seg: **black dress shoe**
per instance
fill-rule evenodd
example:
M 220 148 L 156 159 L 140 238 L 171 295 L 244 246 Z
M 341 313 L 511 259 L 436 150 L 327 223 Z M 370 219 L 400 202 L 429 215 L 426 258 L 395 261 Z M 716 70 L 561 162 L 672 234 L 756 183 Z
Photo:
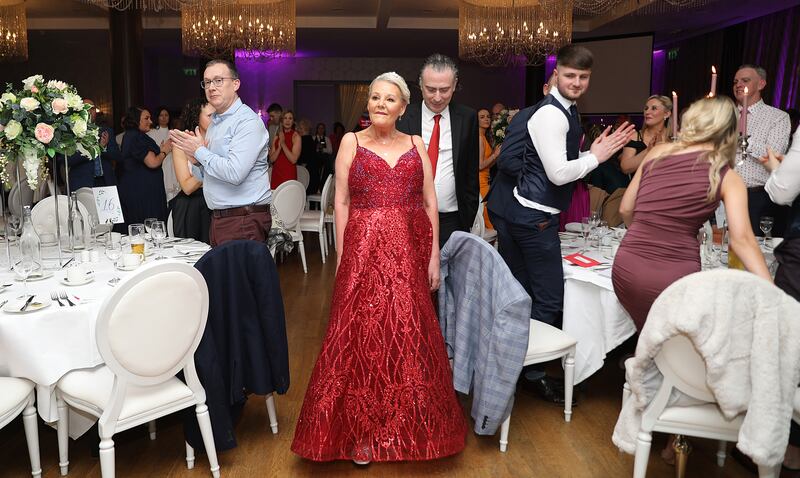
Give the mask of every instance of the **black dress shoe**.
M 521 381 L 521 387 L 525 390 L 536 395 L 543 400 L 560 405 L 564 405 L 564 385 L 551 377 L 545 376 L 535 380 L 529 380 L 523 377 Z M 577 403 L 575 395 L 573 393 L 572 404 L 574 407 Z

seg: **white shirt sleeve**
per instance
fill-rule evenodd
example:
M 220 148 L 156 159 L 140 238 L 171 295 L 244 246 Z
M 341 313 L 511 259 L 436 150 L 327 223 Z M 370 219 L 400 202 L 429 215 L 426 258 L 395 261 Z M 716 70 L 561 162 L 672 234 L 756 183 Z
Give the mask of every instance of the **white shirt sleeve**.
M 781 164 L 778 168 L 771 173 L 765 185 L 765 189 L 768 193 L 772 201 L 777 204 L 788 205 L 794 201 L 800 193 L 800 128 L 798 128 L 793 136 L 792 145 Z
M 548 178 L 554 185 L 563 185 L 581 178 L 597 167 L 599 163 L 596 157 L 592 153 L 581 155 L 577 160 L 567 161 L 566 139 L 569 128 L 569 123 L 565 115 L 554 105 L 545 105 L 537 110 L 528 121 L 528 130 L 534 146 L 541 160 Z

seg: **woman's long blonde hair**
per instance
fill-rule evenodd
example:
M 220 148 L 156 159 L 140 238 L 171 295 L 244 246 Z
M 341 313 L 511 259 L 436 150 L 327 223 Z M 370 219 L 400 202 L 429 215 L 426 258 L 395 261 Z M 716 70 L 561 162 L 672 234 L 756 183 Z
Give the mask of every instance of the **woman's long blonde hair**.
M 694 102 L 685 112 L 681 118 L 681 129 L 678 136 L 678 142 L 668 149 L 660 156 L 651 161 L 652 168 L 658 160 L 695 145 L 705 143 L 711 143 L 713 147 L 712 151 L 702 154 L 699 159 L 710 162 L 709 173 L 709 187 L 707 198 L 709 202 L 716 200 L 717 192 L 721 179 L 721 171 L 725 166 L 734 167 L 737 142 L 737 120 L 735 104 L 727 97 L 721 95 L 709 98 L 704 98 Z

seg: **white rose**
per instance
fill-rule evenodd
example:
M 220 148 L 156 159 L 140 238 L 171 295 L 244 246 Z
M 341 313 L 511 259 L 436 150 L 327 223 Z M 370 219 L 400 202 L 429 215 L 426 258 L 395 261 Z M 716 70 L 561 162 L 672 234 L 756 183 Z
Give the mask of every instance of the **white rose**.
M 5 104 L 10 102 L 14 102 L 17 99 L 15 95 L 9 92 L 5 93 L 4 92 L 0 98 L 0 104 Z
M 25 170 L 29 186 L 34 190 L 38 187 L 39 175 L 39 168 L 41 159 L 41 155 L 38 149 L 29 147 L 22 147 L 23 162 L 23 166 Z
M 75 110 L 79 110 L 83 109 L 84 104 L 82 98 L 78 95 L 73 93 L 65 92 L 64 97 L 67 103 L 68 107 Z
M 83 156 L 89 159 L 95 159 L 93 158 L 97 155 L 94 155 L 88 150 L 79 142 L 76 142 L 76 148 L 79 153 Z
M 24 89 L 27 90 L 31 90 L 35 83 L 43 81 L 43 77 L 40 75 L 33 75 L 23 80 Z
M 4 131 L 6 139 L 10 140 L 14 140 L 22 131 L 22 125 L 18 122 L 14 120 L 10 120 L 6 125 Z
M 503 130 L 498 130 L 497 135 L 498 137 L 503 138 L 505 137 L 505 131 Z
M 82 137 L 86 134 L 87 130 L 87 122 L 80 118 L 75 119 L 72 127 L 72 132 L 78 137 Z
M 68 86 L 65 82 L 57 80 L 49 80 L 47 84 L 48 89 L 49 88 L 54 88 L 60 91 L 61 91 L 65 90 Z
M 39 108 L 41 102 L 31 97 L 27 97 L 20 100 L 20 106 L 24 109 L 29 112 Z

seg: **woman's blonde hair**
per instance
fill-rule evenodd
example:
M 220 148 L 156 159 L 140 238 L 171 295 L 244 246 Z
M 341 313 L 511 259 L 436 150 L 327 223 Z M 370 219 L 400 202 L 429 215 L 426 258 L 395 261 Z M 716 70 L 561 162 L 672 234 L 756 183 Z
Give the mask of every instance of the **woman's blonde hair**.
M 369 94 L 371 95 L 374 86 L 377 82 L 382 81 L 392 83 L 400 90 L 401 98 L 406 104 L 410 104 L 410 90 L 402 76 L 401 76 L 395 72 L 385 72 L 376 77 L 370 84 L 369 89 Z
M 678 138 L 678 142 L 668 149 L 660 156 L 651 162 L 651 168 L 660 159 L 697 144 L 710 143 L 714 146 L 712 150 L 699 156 L 710 163 L 709 172 L 709 187 L 707 198 L 709 202 L 716 200 L 717 192 L 721 179 L 721 171 L 725 166 L 734 167 L 737 142 L 737 120 L 735 104 L 726 96 L 716 96 L 711 98 L 704 98 L 694 102 L 685 112 L 681 118 L 681 128 Z
M 646 103 L 654 99 L 658 101 L 670 115 L 666 120 L 664 124 L 664 132 L 667 136 L 671 130 L 671 126 L 673 119 L 671 113 L 673 106 L 672 99 L 667 96 L 661 95 L 652 95 L 646 99 Z

